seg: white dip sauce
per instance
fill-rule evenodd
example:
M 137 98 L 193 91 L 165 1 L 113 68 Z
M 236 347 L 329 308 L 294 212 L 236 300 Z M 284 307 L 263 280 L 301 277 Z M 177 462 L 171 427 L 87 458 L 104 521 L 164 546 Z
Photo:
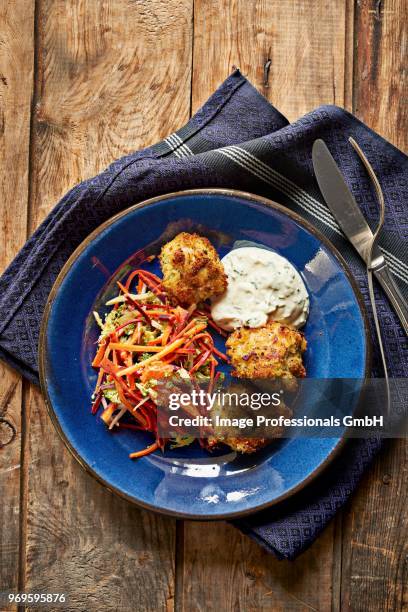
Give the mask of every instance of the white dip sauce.
M 228 278 L 228 286 L 225 293 L 212 301 L 212 317 L 217 324 L 225 330 L 230 331 L 243 326 L 254 328 L 266 324 L 269 319 L 289 324 L 297 328 L 301 327 L 306 321 L 309 310 L 309 300 L 307 291 L 300 275 L 296 269 L 288 260 L 274 252 L 265 249 L 254 247 L 242 247 L 231 251 L 221 260 Z

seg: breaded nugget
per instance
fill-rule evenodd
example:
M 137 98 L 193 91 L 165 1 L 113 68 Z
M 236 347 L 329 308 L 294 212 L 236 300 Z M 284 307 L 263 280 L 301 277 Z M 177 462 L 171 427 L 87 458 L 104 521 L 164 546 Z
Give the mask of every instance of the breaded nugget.
M 273 321 L 260 328 L 239 328 L 230 335 L 226 342 L 227 352 L 234 368 L 233 375 L 239 378 L 279 378 L 292 379 L 296 377 L 304 377 L 306 373 L 302 360 L 302 355 L 306 349 L 306 341 L 302 333 L 283 324 Z
M 264 430 L 257 426 L 249 426 L 244 429 L 238 427 L 225 426 L 221 424 L 214 427 L 214 434 L 208 438 L 206 444 L 209 451 L 218 447 L 221 443 L 228 446 L 234 451 L 245 454 L 251 454 L 268 445 L 274 439 L 280 438 L 284 435 L 285 427 L 279 423 L 274 426 L 268 425 Z M 221 418 L 236 418 L 241 419 L 250 417 L 254 418 L 254 413 L 250 406 L 245 405 L 241 406 L 238 398 L 243 394 L 246 395 L 253 393 L 259 394 L 259 387 L 245 383 L 234 383 L 228 387 L 228 393 L 238 394 L 237 402 L 230 406 L 214 405 L 212 413 L 213 417 L 217 415 Z M 269 406 L 268 410 L 265 406 L 262 412 L 266 417 L 278 419 L 281 415 L 285 418 L 291 418 L 294 412 L 282 402 L 277 406 Z M 249 430 L 254 435 L 248 436 Z M 263 434 L 267 434 L 265 438 Z
M 211 450 L 218 447 L 221 443 L 227 445 L 234 451 L 245 454 L 251 454 L 270 444 L 272 441 L 280 438 L 284 435 L 285 427 L 277 425 L 276 427 L 268 427 L 267 432 L 267 438 L 263 437 L 245 437 L 241 435 L 225 435 L 219 434 L 207 439 L 207 448 Z M 271 418 L 278 418 L 282 416 L 286 418 L 291 418 L 293 414 L 292 410 L 283 404 L 281 406 L 275 407 L 272 414 L 266 415 Z
M 228 436 L 224 437 L 214 437 L 208 438 L 206 446 L 207 450 L 213 450 L 218 448 L 222 444 L 229 446 L 233 450 L 245 454 L 251 454 L 264 447 L 271 441 L 264 438 L 235 438 Z
M 163 274 L 163 285 L 166 291 L 174 297 L 181 305 L 186 306 L 200 302 L 210 297 L 222 294 L 227 288 L 227 278 L 222 264 L 215 249 L 207 238 L 194 234 L 183 232 L 162 247 L 160 258 L 160 262 Z

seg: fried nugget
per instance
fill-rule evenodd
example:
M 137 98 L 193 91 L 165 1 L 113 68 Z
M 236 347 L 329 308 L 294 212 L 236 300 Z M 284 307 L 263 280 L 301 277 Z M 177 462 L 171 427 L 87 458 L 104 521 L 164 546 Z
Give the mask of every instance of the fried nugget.
M 244 431 L 238 427 L 225 426 L 221 424 L 213 426 L 214 434 L 208 437 L 206 441 L 206 446 L 208 450 L 216 449 L 221 444 L 227 445 L 233 450 L 239 453 L 246 454 L 251 454 L 265 447 L 275 439 L 281 438 L 284 434 L 285 426 L 278 423 L 274 426 L 269 425 L 264 430 L 256 425 L 246 427 Z M 218 416 L 221 418 L 244 419 L 249 417 L 253 419 L 254 415 L 253 409 L 249 406 L 240 404 L 239 398 L 242 394 L 247 395 L 253 393 L 259 394 L 259 390 L 257 386 L 251 384 L 247 382 L 234 382 L 228 388 L 227 392 L 233 395 L 237 394 L 237 401 L 230 406 L 226 406 L 216 403 L 213 408 L 212 413 L 213 417 Z M 277 406 L 273 405 L 263 409 L 263 414 L 269 418 L 279 419 L 279 417 L 290 418 L 294 415 L 291 408 L 282 402 Z
M 222 264 L 215 249 L 207 238 L 194 234 L 183 232 L 163 246 L 160 255 L 160 262 L 163 274 L 163 285 L 166 291 L 178 302 L 183 306 L 188 306 L 202 301 L 210 297 L 222 294 L 227 288 L 227 278 Z
M 212 437 L 207 439 L 206 449 L 213 450 L 218 448 L 222 444 L 229 446 L 234 451 L 244 454 L 251 454 L 270 444 L 270 440 L 263 438 L 234 438 L 230 436 L 224 437 Z
M 239 378 L 249 378 L 254 379 L 275 378 L 292 379 L 305 377 L 306 371 L 302 361 L 302 355 L 306 349 L 306 341 L 302 333 L 283 324 L 273 321 L 260 328 L 239 328 L 230 335 L 226 342 L 227 351 L 234 369 L 233 375 Z
M 281 438 L 284 434 L 285 428 L 283 425 L 276 425 L 276 427 L 268 427 L 268 437 L 245 437 L 241 435 L 219 434 L 212 436 L 207 439 L 207 447 L 209 451 L 217 448 L 221 444 L 227 445 L 234 451 L 244 454 L 251 454 L 263 448 L 269 444 L 274 440 Z M 282 416 L 286 418 L 291 418 L 293 414 L 292 410 L 288 407 L 282 404 L 281 406 L 275 407 L 273 413 L 267 416 L 275 418 Z

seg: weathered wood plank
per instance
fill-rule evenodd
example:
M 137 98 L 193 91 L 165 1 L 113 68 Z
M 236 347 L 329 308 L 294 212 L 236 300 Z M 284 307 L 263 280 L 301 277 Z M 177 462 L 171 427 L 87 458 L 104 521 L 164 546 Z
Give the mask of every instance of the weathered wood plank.
M 224 0 L 195 0 L 194 39 L 193 90 L 192 94 L 193 110 L 197 108 L 236 65 L 265 96 L 291 120 L 295 119 L 319 105 L 327 103 L 344 104 L 345 87 L 346 7 L 345 0 L 338 2 L 295 0 L 238 0 L 231 2 Z M 264 84 L 264 65 L 270 59 L 268 84 Z
M 408 515 L 407 511 L 408 451 L 406 440 L 390 442 L 363 482 L 353 500 L 348 512 L 344 513 L 343 535 L 342 610 L 373 612 L 380 610 L 402 610 L 408 608 L 408 592 L 406 587 L 408 580 L 407 553 Z M 406 72 L 406 33 L 408 18 L 408 5 L 402 0 L 363 0 L 356 5 L 356 23 L 357 43 L 354 61 L 354 112 L 366 123 L 403 150 L 408 151 L 408 117 L 407 106 L 408 84 Z
M 344 513 L 343 536 L 343 553 L 341 609 L 347 612 L 369 612 L 403 610 L 408 608 L 408 568 L 407 564 L 408 552 L 407 546 L 408 520 L 407 506 L 408 502 L 408 447 L 405 439 L 389 444 L 361 484 L 348 510 Z
M 45 412 L 43 400 L 39 392 L 33 389 L 30 398 L 29 492 L 28 496 L 26 589 L 67 594 L 67 600 L 63 610 L 172 610 L 174 595 L 174 551 L 175 529 L 174 521 L 140 510 L 110 493 L 84 472 L 67 451 L 53 429 Z
M 297 562 L 279 561 L 233 527 L 224 523 L 198 523 L 186 522 L 184 528 L 184 552 L 183 599 L 180 603 L 180 609 L 203 611 L 216 609 L 220 612 L 258 610 L 276 612 L 316 610 L 323 612 L 331 609 L 332 601 L 333 525 L 331 525 L 306 553 Z
M 0 245 L 0 270 L 3 271 L 23 244 L 26 237 L 28 193 L 30 116 L 33 85 L 34 38 L 33 0 L 17 0 L 0 4 L 0 20 L 1 26 L 0 45 L 0 214 L 2 231 Z M 1 363 L 0 368 L 0 524 L 0 591 L 18 590 L 20 484 L 22 384 L 19 376 Z
M 31 210 L 31 230 L 38 224 L 65 190 L 76 182 L 95 173 L 119 156 L 152 143 L 181 125 L 188 119 L 190 103 L 192 0 L 160 0 L 83 2 L 78 0 L 40 0 L 37 7 L 38 69 L 36 76 L 36 109 L 33 127 L 33 176 Z M 175 522 L 137 509 L 112 495 L 83 472 L 66 451 L 46 415 L 43 401 L 38 391 L 33 388 L 27 401 L 31 411 L 27 460 L 28 495 L 26 577 L 26 588 L 68 592 L 67 610 L 172 610 L 174 605 L 174 560 Z
M 353 5 L 349 2 L 329 3 L 325 2 L 240 0 L 232 2 L 213 0 L 195 0 L 192 107 L 196 109 L 235 66 L 239 67 L 266 97 L 291 120 L 324 103 L 351 105 L 351 68 Z M 339 610 L 340 582 L 341 529 L 338 521 L 329 527 L 310 550 L 293 563 L 280 562 L 227 525 L 186 523 L 181 541 L 182 552 L 179 556 L 183 570 L 180 577 L 182 594 L 181 609 L 257 610 Z M 267 60 L 271 60 L 267 85 L 264 81 L 264 65 Z
M 408 95 L 407 60 L 407 37 L 408 6 L 405 0 L 359 0 L 356 7 L 356 49 L 354 61 L 354 112 L 362 120 L 401 149 L 407 151 L 408 106 L 406 102 Z
M 18 590 L 19 576 L 19 559 L 20 525 L 19 519 L 20 507 L 20 476 L 22 435 L 21 428 L 22 390 L 21 377 L 2 363 L 0 367 L 1 384 L 0 399 L 0 538 L 0 592 L 10 590 L 14 592 Z M 0 609 L 15 609 L 11 605 L 10 607 Z

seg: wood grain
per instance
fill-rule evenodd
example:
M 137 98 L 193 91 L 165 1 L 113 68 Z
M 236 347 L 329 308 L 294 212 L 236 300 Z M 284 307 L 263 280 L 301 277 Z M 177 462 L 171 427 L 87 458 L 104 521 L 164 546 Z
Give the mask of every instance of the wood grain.
M 361 484 L 348 509 L 344 514 L 343 537 L 343 556 L 341 609 L 347 612 L 369 612 L 405 610 L 408 608 L 408 545 L 407 541 L 408 527 L 408 447 L 405 439 L 389 444 Z
M 190 106 L 191 36 L 192 1 L 188 0 L 154 1 L 106 0 L 99 2 L 40 0 L 37 4 L 37 68 L 32 140 L 32 191 L 30 215 L 30 232 L 34 229 L 62 194 L 77 181 L 96 173 L 117 157 L 156 141 L 188 120 Z M 82 471 L 61 443 L 50 422 L 39 392 L 33 388 L 27 400 L 31 411 L 26 462 L 28 490 L 25 584 L 27 590 L 35 588 L 67 593 L 66 610 L 171 610 L 174 606 L 174 579 L 175 521 L 140 511 L 112 495 Z
M 174 595 L 174 569 L 175 525 L 173 520 L 140 510 L 109 492 L 83 471 L 57 437 L 44 410 L 44 402 L 38 390 L 32 390 L 30 401 L 31 412 L 30 429 L 29 503 L 27 521 L 27 568 L 26 589 L 44 592 L 64 592 L 68 596 L 63 610 L 153 610 L 172 610 Z
M 303 556 L 301 560 L 295 562 L 279 561 L 230 525 L 223 523 L 199 523 L 186 522 L 184 530 L 184 555 L 183 564 L 184 572 L 181 576 L 183 599 L 180 603 L 180 609 L 203 611 L 216 609 L 220 612 L 237 611 L 258 611 L 283 612 L 289 610 L 298 612 L 307 610 L 326 611 L 332 608 L 333 588 L 333 524 L 325 532 Z
M 192 0 L 154 0 L 103 0 L 98 2 L 78 0 L 38 0 L 38 4 L 36 101 L 34 154 L 36 173 L 33 198 L 35 209 L 31 230 L 42 219 L 59 197 L 74 184 L 97 173 L 118 157 L 156 142 L 186 121 L 190 109 Z M 38 187 L 46 192 L 46 198 L 38 196 Z
M 408 5 L 406 0 L 359 0 L 356 9 L 356 51 L 354 61 L 354 113 L 372 128 L 403 150 L 407 152 L 408 98 L 408 68 L 407 64 L 408 44 Z
M 194 20 L 193 110 L 197 108 L 236 65 L 264 95 L 292 121 L 321 104 L 332 103 L 343 105 L 348 75 L 345 70 L 346 30 L 346 5 L 345 0 L 338 2 L 295 0 L 195 0 Z M 270 59 L 268 84 L 264 83 L 264 65 Z
M 380 610 L 391 611 L 408 609 L 408 539 L 408 449 L 406 440 L 389 442 L 355 495 L 349 508 L 344 514 L 343 539 L 342 610 L 356 612 L 376 612 Z M 408 151 L 407 77 L 406 72 L 408 5 L 402 1 L 384 0 L 380 2 L 363 0 L 356 5 L 356 44 L 354 62 L 354 112 L 366 123 L 403 150 Z
M 34 37 L 33 18 L 33 3 L 29 0 L 0 3 L 0 190 L 1 194 L 0 203 L 1 234 L 0 249 L 0 269 L 4 269 L 22 246 L 26 238 L 27 222 L 30 117 L 33 82 Z M 22 390 L 21 377 L 1 363 L 0 368 L 1 387 L 0 397 L 0 591 L 18 588 L 19 568 L 19 522 L 20 498 L 21 428 Z

